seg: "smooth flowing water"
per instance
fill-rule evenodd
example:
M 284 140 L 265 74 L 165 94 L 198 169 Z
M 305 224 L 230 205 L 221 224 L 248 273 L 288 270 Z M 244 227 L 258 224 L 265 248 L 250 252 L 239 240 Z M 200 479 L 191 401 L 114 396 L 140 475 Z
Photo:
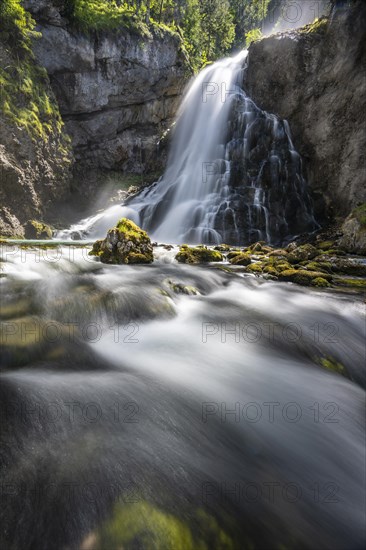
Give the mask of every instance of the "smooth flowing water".
M 288 123 L 258 108 L 242 89 L 248 51 L 242 51 L 235 57 L 221 60 L 203 70 L 193 81 L 183 100 L 177 119 L 166 169 L 160 180 L 121 206 L 114 206 L 81 222 L 58 234 L 59 238 L 78 235 L 82 238 L 99 238 L 122 217 L 130 218 L 149 232 L 154 240 L 167 243 L 215 243 L 244 244 L 261 240 L 279 244 L 301 233 L 312 231 L 318 227 L 313 215 L 311 202 L 302 170 L 302 161 L 292 142 Z
M 365 309 L 361 298 L 262 280 L 239 272 L 228 273 L 217 267 L 182 266 L 173 260 L 176 249 L 155 248 L 155 262 L 149 266 L 105 266 L 87 255 L 87 249 L 64 246 L 51 250 L 2 246 L 1 381 L 1 547 L 12 550 L 218 549 L 317 548 L 349 550 L 363 548 L 365 463 L 364 414 Z M 325 369 L 332 364 L 346 376 Z

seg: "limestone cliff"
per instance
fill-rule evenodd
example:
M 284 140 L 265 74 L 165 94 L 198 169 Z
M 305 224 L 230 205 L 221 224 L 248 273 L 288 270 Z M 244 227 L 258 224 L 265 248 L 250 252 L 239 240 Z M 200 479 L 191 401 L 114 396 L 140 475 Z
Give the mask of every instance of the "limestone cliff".
M 56 101 L 52 91 L 46 71 L 36 63 L 31 48 L 31 38 L 35 38 L 32 21 L 28 19 L 22 7 L 14 4 L 0 6 L 0 161 L 0 235 L 24 236 L 24 226 L 29 219 L 43 219 L 49 207 L 66 196 L 70 190 L 72 155 L 69 141 L 65 132 Z
M 20 3 L 13 3 L 10 12 L 0 10 L 0 128 L 0 235 L 24 236 L 24 225 L 31 219 L 63 222 L 57 206 L 63 203 L 76 205 L 71 192 L 85 195 L 91 200 L 96 187 L 104 183 L 100 171 L 114 171 L 141 174 L 162 173 L 165 152 L 158 153 L 157 144 L 166 129 L 172 124 L 181 94 L 190 76 L 190 70 L 178 35 L 156 27 L 146 28 L 144 32 L 126 27 L 113 30 L 83 32 L 65 17 L 65 0 L 24 0 Z M 23 35 L 22 24 L 27 28 L 27 36 Z
M 89 190 L 98 170 L 115 170 L 135 173 L 162 172 L 163 164 L 157 153 L 157 144 L 163 133 L 173 122 L 181 95 L 190 75 L 186 58 L 182 50 L 180 37 L 173 33 L 152 27 L 143 35 L 126 28 L 110 31 L 81 33 L 63 15 L 63 1 L 58 0 L 38 2 L 27 0 L 25 4 L 37 20 L 37 28 L 43 35 L 33 46 L 38 61 L 48 72 L 54 92 L 57 98 L 61 114 L 72 140 L 76 163 L 76 175 L 80 184 L 80 177 L 86 181 Z
M 366 135 L 365 123 L 366 101 L 365 91 L 366 65 L 366 3 L 356 1 L 351 9 L 334 11 L 330 19 L 294 32 L 275 35 L 252 44 L 249 50 L 249 64 L 245 80 L 246 90 L 260 108 L 273 112 L 289 121 L 296 148 L 303 157 L 307 178 L 313 197 L 318 218 L 322 221 L 347 216 L 353 208 L 366 201 L 366 172 L 365 167 Z

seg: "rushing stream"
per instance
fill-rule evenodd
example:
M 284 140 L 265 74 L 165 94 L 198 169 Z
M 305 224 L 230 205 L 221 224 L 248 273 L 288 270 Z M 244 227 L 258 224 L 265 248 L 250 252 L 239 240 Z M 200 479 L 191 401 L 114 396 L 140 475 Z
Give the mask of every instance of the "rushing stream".
M 261 280 L 238 272 L 228 273 L 219 268 L 183 266 L 173 260 L 176 249 L 155 248 L 156 261 L 150 266 L 106 266 L 87 256 L 87 249 L 63 246 L 50 251 L 2 246 L 3 263 L 2 294 L 2 373 L 1 377 L 2 463 L 1 547 L 11 550 L 85 549 L 90 550 L 144 549 L 321 548 L 353 550 L 362 547 L 364 512 L 364 365 L 365 311 L 361 298 Z M 322 359 L 343 366 L 348 379 L 321 367 Z

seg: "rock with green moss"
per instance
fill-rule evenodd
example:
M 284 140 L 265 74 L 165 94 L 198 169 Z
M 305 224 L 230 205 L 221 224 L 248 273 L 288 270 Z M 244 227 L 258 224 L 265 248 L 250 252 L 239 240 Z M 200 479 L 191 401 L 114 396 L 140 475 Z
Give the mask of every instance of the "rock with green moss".
M 251 273 L 260 274 L 262 273 L 262 265 L 258 262 L 256 263 L 252 263 L 252 264 L 247 266 L 246 271 L 247 272 Z
M 133 222 L 126 218 L 122 218 L 115 227 L 109 230 L 105 239 L 96 241 L 88 255 L 97 256 L 103 263 L 114 264 L 147 264 L 153 262 L 153 248 L 149 236 Z
M 193 522 L 186 518 L 179 517 L 172 512 L 166 511 L 146 501 L 124 505 L 119 503 L 114 508 L 110 518 L 103 522 L 99 529 L 88 535 L 88 541 L 92 541 L 92 550 L 107 550 L 127 548 L 138 548 L 166 550 L 206 550 L 213 548 L 224 550 L 234 550 L 234 543 L 230 536 L 215 518 L 201 509 L 195 510 Z
M 329 287 L 330 285 L 330 283 L 323 277 L 316 277 L 316 278 L 312 280 L 311 284 L 314 286 L 321 288 L 322 287 Z
M 214 247 L 214 250 L 217 250 L 221 252 L 228 252 L 230 251 L 232 247 L 229 245 L 225 244 L 221 244 Z
M 334 284 L 342 286 L 348 287 L 365 291 L 366 289 L 366 279 L 347 278 L 343 277 L 338 277 L 333 280 Z
M 39 239 L 44 240 L 51 239 L 53 234 L 52 230 L 50 226 L 42 222 L 35 220 L 29 220 L 24 227 L 25 237 L 28 239 Z
M 251 264 L 251 258 L 249 254 L 245 253 L 240 253 L 228 258 L 230 262 L 230 263 L 234 265 L 247 266 Z
M 288 261 L 292 264 L 298 263 L 307 260 L 311 260 L 320 254 L 318 251 L 313 245 L 309 244 L 305 244 L 297 247 L 292 250 L 292 251 L 288 253 L 287 257 L 287 261 Z
M 296 283 L 301 285 L 306 286 L 312 285 L 314 281 L 318 278 L 322 278 L 329 282 L 332 280 L 332 275 L 319 272 L 307 271 L 303 269 L 289 269 L 279 273 L 279 280 L 284 281 L 288 281 Z
M 240 249 L 235 249 L 231 251 L 226 256 L 229 261 L 236 257 L 237 256 L 243 253 L 242 252 Z
M 278 272 L 275 267 L 270 265 L 266 265 L 263 269 L 263 273 L 265 273 L 275 277 L 278 277 Z
M 187 245 L 182 245 L 179 251 L 175 257 L 176 260 L 180 263 L 199 264 L 204 263 L 215 262 L 219 262 L 223 260 L 223 256 L 220 252 L 216 250 L 210 249 L 204 246 L 190 247 Z
M 355 209 L 346 219 L 342 226 L 342 236 L 338 242 L 339 246 L 345 248 L 348 252 L 362 255 L 366 255 L 366 202 Z
M 330 273 L 332 269 L 332 264 L 329 262 L 317 262 L 314 261 L 310 262 L 305 262 L 302 264 L 305 269 L 309 271 L 317 271 L 319 272 Z

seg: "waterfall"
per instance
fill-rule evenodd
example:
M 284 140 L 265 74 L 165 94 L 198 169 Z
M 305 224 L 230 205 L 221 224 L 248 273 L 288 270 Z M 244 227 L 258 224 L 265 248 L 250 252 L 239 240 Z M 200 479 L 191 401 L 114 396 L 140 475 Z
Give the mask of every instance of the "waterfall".
M 207 67 L 199 73 L 186 93 L 179 111 L 166 170 L 160 180 L 121 207 L 115 206 L 73 227 L 69 231 L 86 231 L 90 237 L 103 237 L 106 231 L 122 216 L 128 217 L 144 228 L 157 241 L 175 243 L 214 243 L 245 244 L 258 240 L 279 244 L 297 234 L 312 231 L 318 227 L 314 219 L 311 202 L 302 170 L 302 161 L 292 142 L 288 123 L 258 108 L 242 88 L 248 51 L 243 51 L 234 57 L 223 59 Z

